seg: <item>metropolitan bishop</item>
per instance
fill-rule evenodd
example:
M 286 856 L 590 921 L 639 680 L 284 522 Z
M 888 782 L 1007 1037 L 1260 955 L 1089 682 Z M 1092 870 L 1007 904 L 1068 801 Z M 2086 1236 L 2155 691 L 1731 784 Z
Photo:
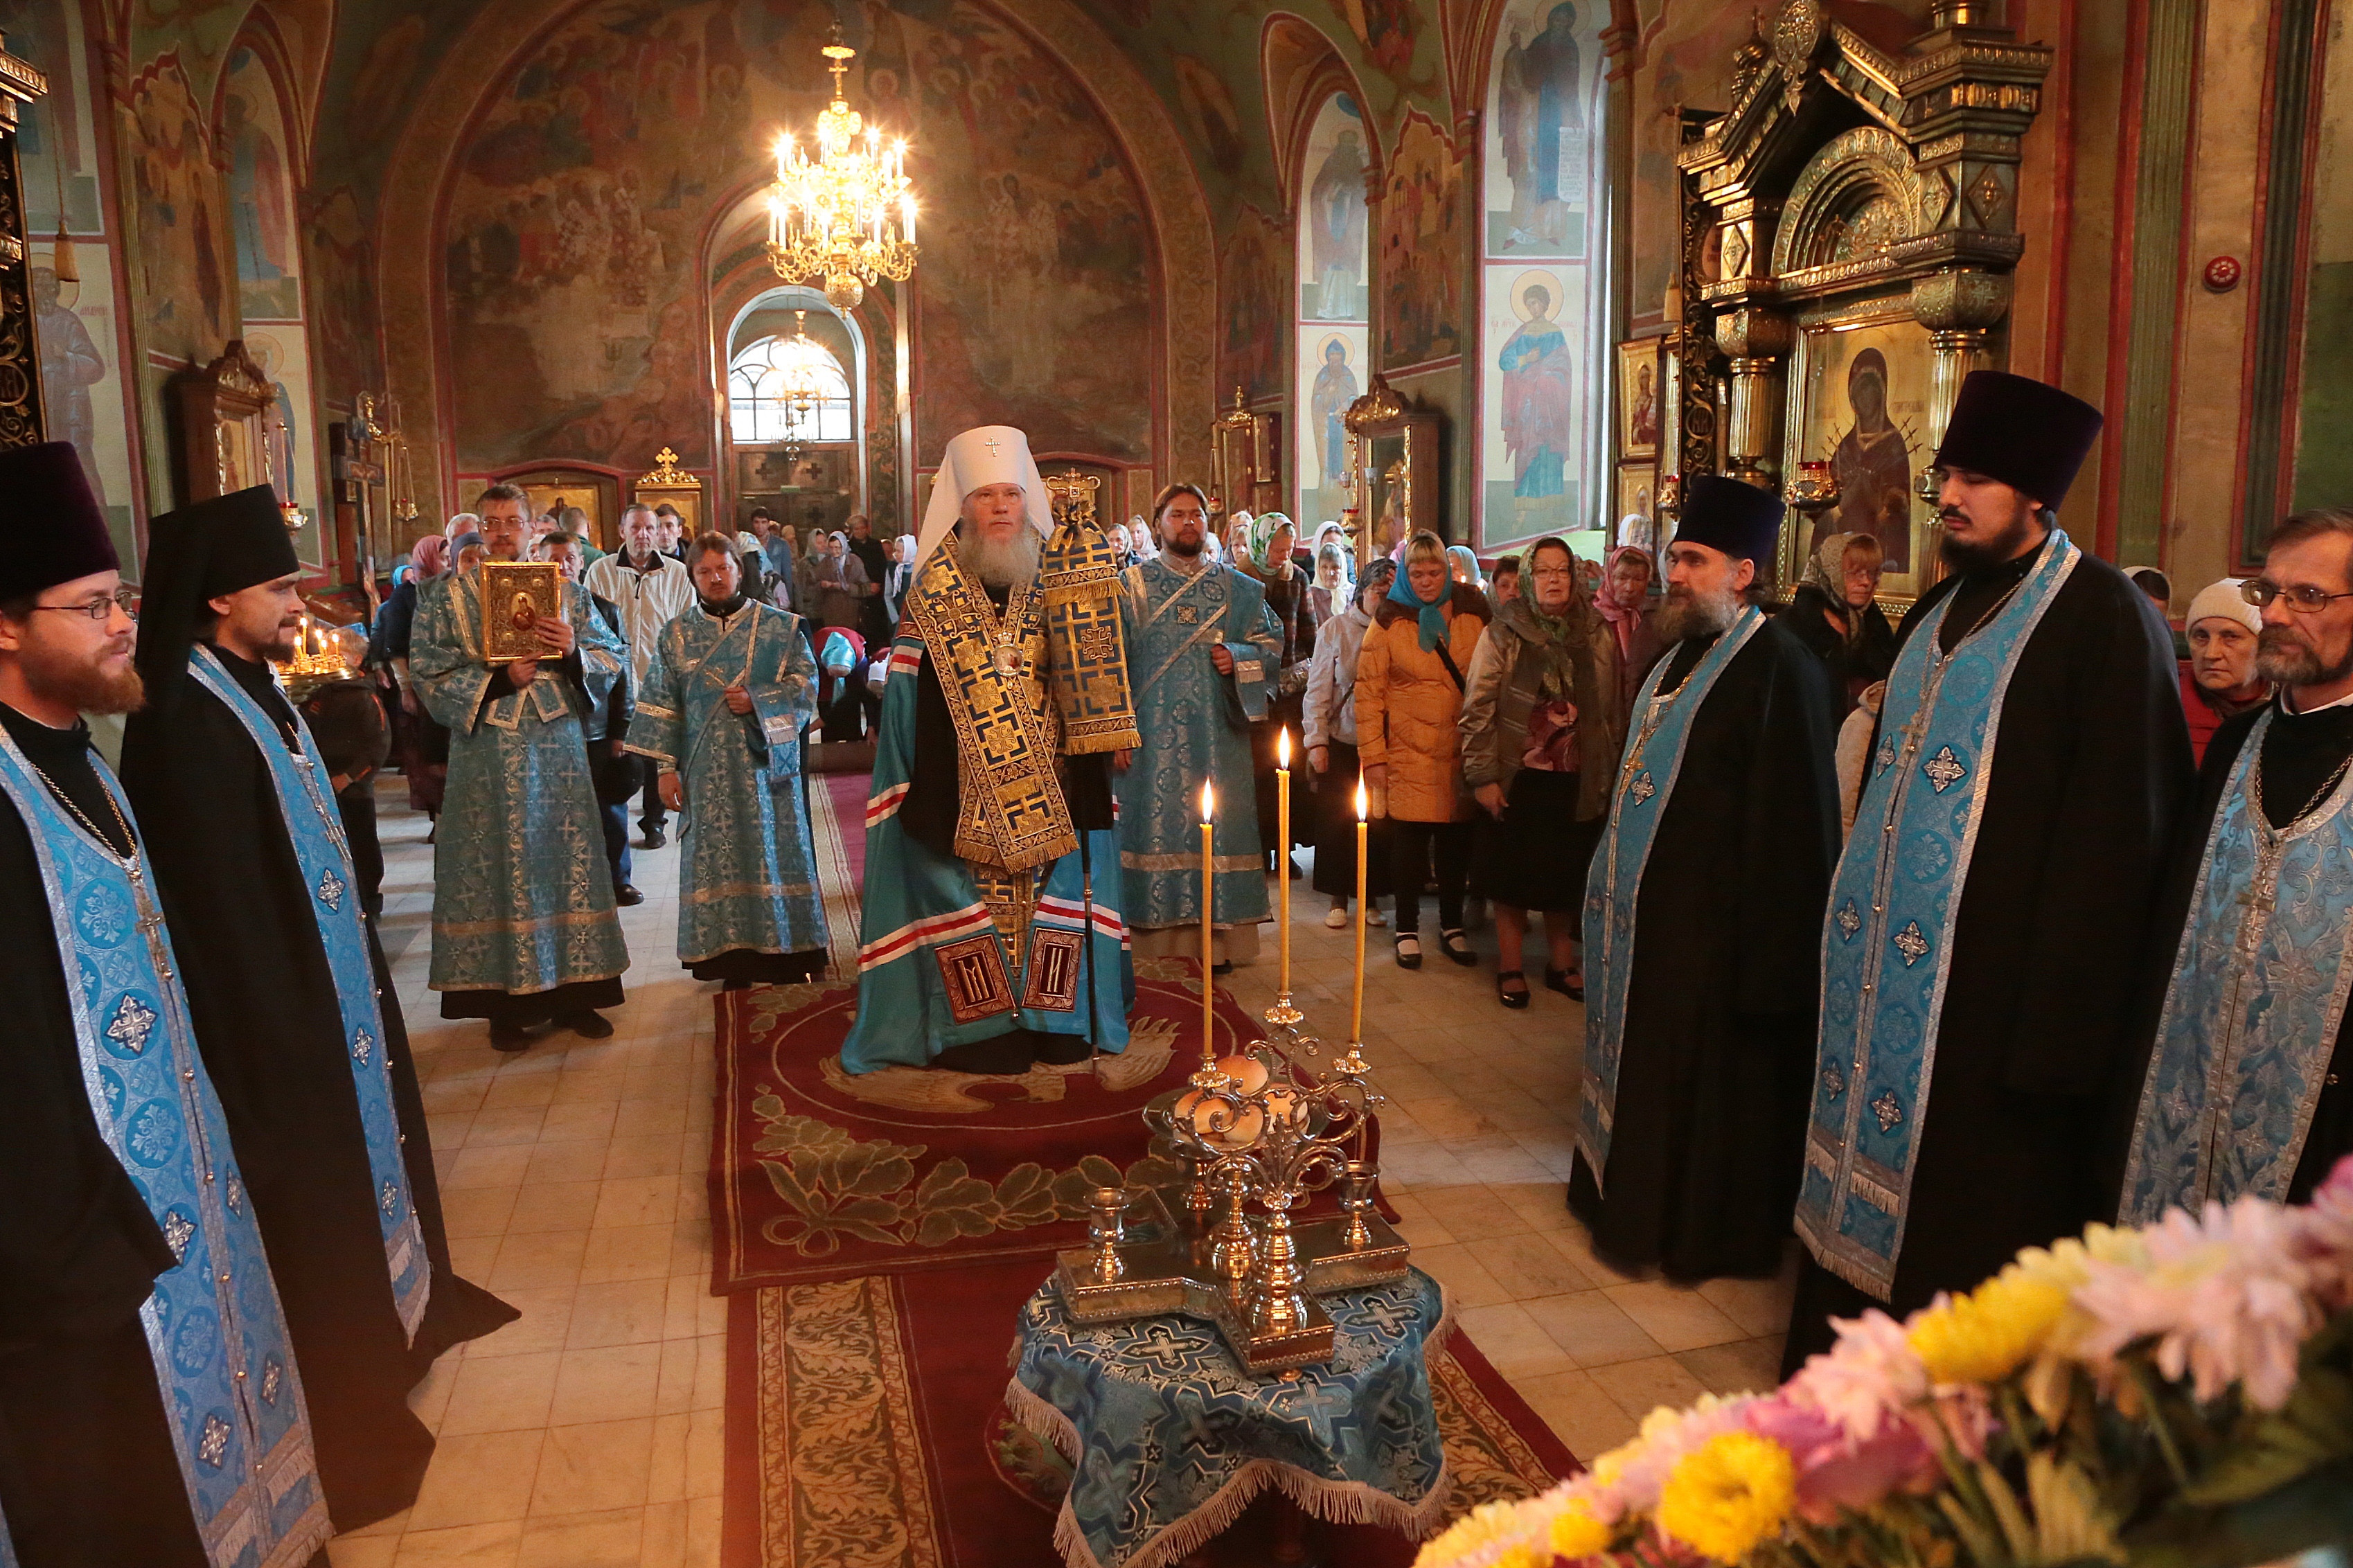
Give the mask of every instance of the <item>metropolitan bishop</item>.
M 1114 552 L 1098 530 L 1074 521 L 1059 526 L 1023 432 L 1000 426 L 972 428 L 948 442 L 917 542 L 915 571 L 889 666 L 870 799 L 857 1015 L 841 1059 L 853 1074 L 897 1065 L 1012 1074 L 1125 1048 L 1131 977 L 1108 765 L 1136 744 Z

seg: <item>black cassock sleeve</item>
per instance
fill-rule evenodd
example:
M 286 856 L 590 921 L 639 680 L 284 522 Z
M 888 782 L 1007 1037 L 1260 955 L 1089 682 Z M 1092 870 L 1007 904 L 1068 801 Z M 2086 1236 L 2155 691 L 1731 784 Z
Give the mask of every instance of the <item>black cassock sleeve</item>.
M 2052 739 L 2065 748 L 2053 778 L 2041 865 L 2031 906 L 2012 911 L 2030 927 L 2005 1085 L 2023 1092 L 2094 1096 L 2106 1088 L 2134 1007 L 2147 919 L 2193 784 L 2188 732 L 2168 634 L 2145 595 L 2093 594 L 2068 628 L 2063 731 Z M 1996 750 L 1996 783 L 2003 759 Z
M 1757 637 L 1768 663 L 1756 713 L 1748 773 L 1742 795 L 1741 864 L 1735 870 L 1740 929 L 1736 1011 L 1752 1016 L 1812 1013 L 1819 996 L 1821 924 L 1840 832 L 1828 676 L 1818 658 L 1776 621 Z
M 0 802 L 0 995 L 6 1015 L 0 1026 L 0 1352 L 41 1339 L 97 1336 L 122 1324 L 149 1295 L 155 1277 L 176 1263 L 145 1205 L 100 1136 L 82 1081 L 65 982 L 44 889 L 25 826 L 12 807 Z

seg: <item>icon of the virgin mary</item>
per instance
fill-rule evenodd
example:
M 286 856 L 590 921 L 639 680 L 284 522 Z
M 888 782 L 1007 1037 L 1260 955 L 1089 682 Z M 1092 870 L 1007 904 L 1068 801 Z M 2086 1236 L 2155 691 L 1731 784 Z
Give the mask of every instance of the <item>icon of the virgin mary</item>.
M 1888 418 L 1888 372 L 1883 353 L 1875 347 L 1864 347 L 1855 356 L 1847 372 L 1847 398 L 1855 424 L 1841 439 L 1831 460 L 1840 489 L 1839 506 L 1818 524 L 1816 541 L 1832 531 L 1872 533 L 1885 553 L 1885 572 L 1900 574 L 1910 572 L 1911 472 L 1906 437 Z

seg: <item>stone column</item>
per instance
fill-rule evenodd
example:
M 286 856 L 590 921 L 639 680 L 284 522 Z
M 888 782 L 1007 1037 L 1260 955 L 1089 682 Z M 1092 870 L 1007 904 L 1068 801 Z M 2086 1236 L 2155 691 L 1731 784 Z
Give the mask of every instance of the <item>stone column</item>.
M 1725 446 L 1727 474 L 1766 489 L 1778 489 L 1786 358 L 1795 338 L 1789 317 L 1752 306 L 1742 306 L 1718 319 L 1716 340 L 1729 360 L 1730 384 L 1729 416 Z

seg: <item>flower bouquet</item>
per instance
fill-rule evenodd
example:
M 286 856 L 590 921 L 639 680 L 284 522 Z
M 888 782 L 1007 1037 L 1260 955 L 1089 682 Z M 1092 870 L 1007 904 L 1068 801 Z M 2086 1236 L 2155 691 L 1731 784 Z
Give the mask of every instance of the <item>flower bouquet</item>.
M 1481 1507 L 1423 1547 L 1415 1568 L 1552 1568 L 1559 1563 L 1698 1568 L 1708 1562 L 1763 1568 L 2011 1568 L 2107 1563 L 2136 1568 L 2237 1568 L 2353 1539 L 2353 1157 L 2345 1159 L 2306 1207 L 2246 1199 L 2131 1230 L 2094 1225 L 2080 1238 L 2025 1250 L 2000 1274 L 1962 1297 L 1942 1296 L 1899 1324 L 1879 1310 L 1837 1323 L 1838 1343 L 1771 1394 L 1706 1397 L 1687 1410 L 1654 1410 L 1635 1437 L 1542 1497 Z

